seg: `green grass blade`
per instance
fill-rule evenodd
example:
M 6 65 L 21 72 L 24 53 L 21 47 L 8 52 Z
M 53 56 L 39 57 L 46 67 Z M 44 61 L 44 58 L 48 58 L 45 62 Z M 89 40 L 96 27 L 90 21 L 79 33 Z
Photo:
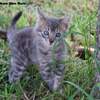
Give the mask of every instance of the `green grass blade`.
M 78 89 L 80 91 L 87 96 L 88 100 L 94 100 L 92 96 L 91 97 L 88 93 L 84 92 L 86 91 L 84 90 L 80 87 L 74 83 L 73 83 L 69 81 L 65 81 L 63 82 L 71 85 Z

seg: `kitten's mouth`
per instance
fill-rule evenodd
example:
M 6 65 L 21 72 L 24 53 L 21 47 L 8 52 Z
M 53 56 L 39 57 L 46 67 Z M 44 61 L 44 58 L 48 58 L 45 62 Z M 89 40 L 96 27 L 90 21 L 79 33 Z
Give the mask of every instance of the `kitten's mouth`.
M 54 41 L 55 40 L 49 40 L 50 44 L 51 45 Z
M 54 39 L 50 38 L 49 37 L 50 46 L 54 41 Z

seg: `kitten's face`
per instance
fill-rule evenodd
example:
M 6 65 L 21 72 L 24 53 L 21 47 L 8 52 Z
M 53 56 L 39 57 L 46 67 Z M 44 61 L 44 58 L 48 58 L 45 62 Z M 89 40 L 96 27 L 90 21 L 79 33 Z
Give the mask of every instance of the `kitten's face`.
M 62 37 L 64 32 L 65 32 L 68 27 L 68 19 L 64 18 L 58 18 L 60 19 L 47 17 L 38 9 L 37 25 L 37 28 L 41 33 L 43 37 L 44 38 L 48 38 L 51 45 L 55 40 L 56 40 Z

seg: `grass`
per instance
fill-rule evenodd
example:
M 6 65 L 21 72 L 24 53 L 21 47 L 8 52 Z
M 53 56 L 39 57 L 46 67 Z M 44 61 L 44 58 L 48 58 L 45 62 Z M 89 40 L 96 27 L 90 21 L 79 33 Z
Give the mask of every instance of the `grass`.
M 48 0 L 34 0 L 34 4 L 30 6 L 26 5 L 11 5 L 13 6 L 5 5 L 0 5 L 0 28 L 3 29 L 1 28 L 7 29 L 8 26 L 11 19 L 14 14 L 20 10 L 24 11 L 23 12 L 23 15 L 17 24 L 18 27 L 20 28 L 31 25 L 29 20 L 32 20 L 32 25 L 34 26 L 36 18 L 35 15 L 35 7 L 36 5 L 40 5 L 44 11 L 48 12 L 50 15 L 59 16 L 64 15 L 68 15 L 71 17 L 71 21 L 70 25 L 69 30 L 66 34 L 66 41 L 69 47 L 70 54 L 69 58 L 66 62 L 65 65 L 66 65 L 64 81 L 63 80 L 64 92 L 64 97 L 62 96 L 58 93 L 52 93 L 45 87 L 45 83 L 42 80 L 39 74 L 36 66 L 30 66 L 25 73 L 20 83 L 21 84 L 16 85 L 7 83 L 7 79 L 5 78 L 7 74 L 9 64 L 10 56 L 10 51 L 8 45 L 5 41 L 1 40 L 0 41 L 0 100 L 91 100 L 94 98 L 90 95 L 93 90 L 94 85 L 95 87 L 94 79 L 95 69 L 95 65 L 94 56 L 90 56 L 87 60 L 83 60 L 74 56 L 74 52 L 75 52 L 71 47 L 71 45 L 76 44 L 76 45 L 80 44 L 86 48 L 91 47 L 95 47 L 95 36 L 96 32 L 95 26 L 96 28 L 97 1 L 95 0 L 63 0 L 55 3 L 54 1 Z M 71 33 L 75 35 L 75 41 L 74 43 L 70 41 L 70 37 Z M 30 1 L 26 0 L 26 3 Z M 32 0 L 30 0 L 31 3 Z M 87 53 L 86 56 L 88 56 Z

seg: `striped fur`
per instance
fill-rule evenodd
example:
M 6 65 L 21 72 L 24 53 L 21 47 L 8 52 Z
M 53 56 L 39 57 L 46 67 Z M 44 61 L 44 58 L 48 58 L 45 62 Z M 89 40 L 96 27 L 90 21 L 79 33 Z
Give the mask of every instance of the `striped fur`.
M 13 19 L 11 23 L 12 23 L 9 29 L 8 28 L 7 36 L 9 44 L 9 46 L 11 50 L 11 65 L 9 71 L 9 81 L 10 83 L 14 83 L 18 81 L 21 77 L 23 73 L 30 63 L 31 64 L 37 64 L 39 67 L 39 71 L 43 80 L 46 82 L 50 90 L 57 90 L 60 88 L 64 73 L 64 64 L 60 63 L 61 62 L 64 60 L 65 60 L 67 54 L 66 53 L 65 45 L 64 41 L 63 34 L 65 31 L 64 29 L 67 29 L 68 23 L 67 21 L 63 23 L 63 21 L 64 19 L 59 18 L 59 19 L 47 17 L 39 10 L 38 11 L 38 15 L 36 25 L 34 28 L 29 27 L 19 30 L 18 31 L 15 27 L 17 21 L 20 17 L 21 16 L 21 12 L 18 13 Z M 56 63 L 53 62 L 55 61 Z M 63 25 L 63 29 L 62 27 Z

